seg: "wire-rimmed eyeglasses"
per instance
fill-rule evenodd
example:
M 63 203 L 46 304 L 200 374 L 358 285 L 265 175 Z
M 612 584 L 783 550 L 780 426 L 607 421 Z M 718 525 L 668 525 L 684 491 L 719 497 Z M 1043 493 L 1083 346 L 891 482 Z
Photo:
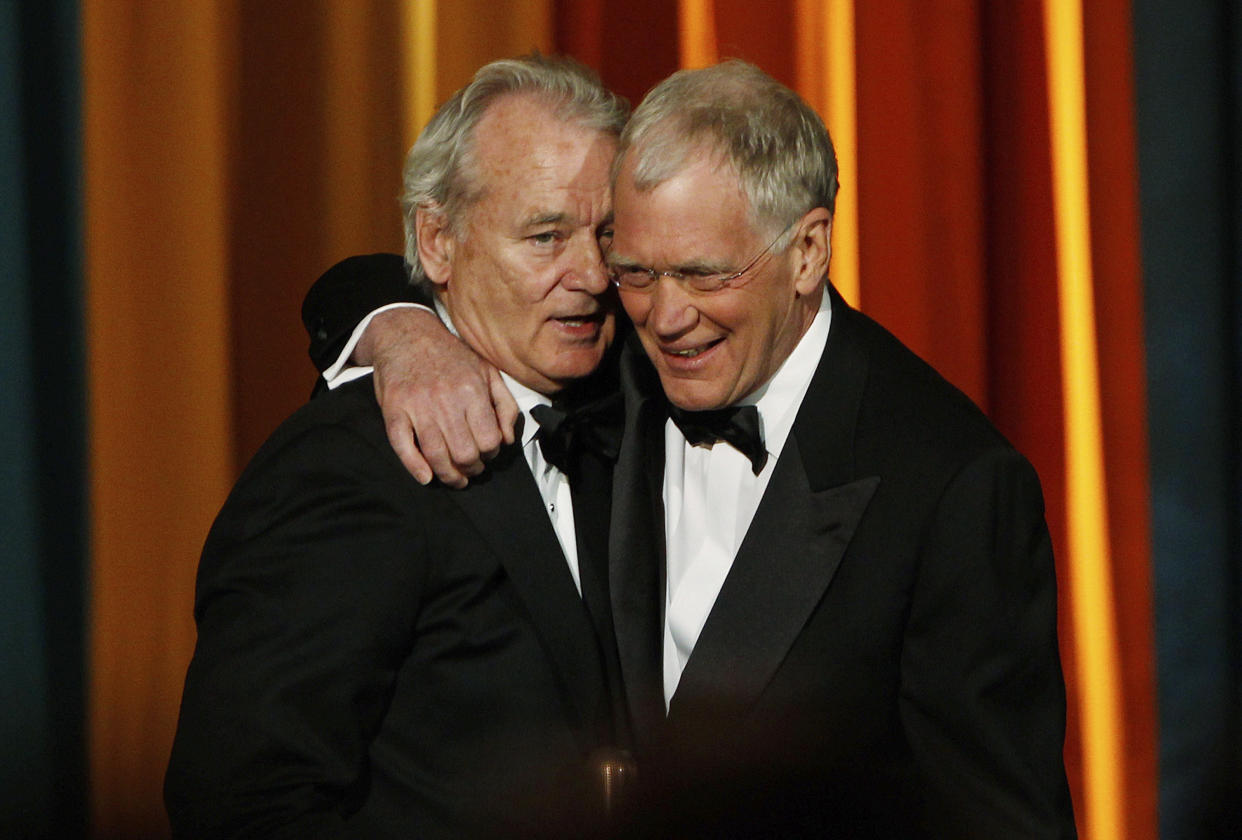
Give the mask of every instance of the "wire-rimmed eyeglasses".
M 660 277 L 667 277 L 677 282 L 688 291 L 699 294 L 707 294 L 718 291 L 733 283 L 755 268 L 782 238 L 792 225 L 792 223 L 784 228 L 774 239 L 740 270 L 730 273 L 697 273 L 690 271 L 657 270 L 653 268 L 620 262 L 607 264 L 606 269 L 613 285 L 623 290 L 643 292 L 652 290 Z

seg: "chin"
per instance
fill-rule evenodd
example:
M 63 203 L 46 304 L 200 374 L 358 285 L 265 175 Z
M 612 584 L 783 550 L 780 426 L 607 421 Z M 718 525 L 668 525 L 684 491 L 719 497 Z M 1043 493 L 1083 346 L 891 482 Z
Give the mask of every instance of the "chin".
M 702 411 L 726 407 L 729 403 L 728 395 L 719 393 L 719 389 L 710 387 L 710 383 L 706 383 L 665 376 L 661 374 L 661 382 L 668 400 L 681 409 L 689 411 Z
M 588 354 L 578 353 L 558 359 L 554 369 L 547 377 L 556 381 L 567 382 L 584 378 L 592 374 L 599 366 L 603 357 L 603 351 Z

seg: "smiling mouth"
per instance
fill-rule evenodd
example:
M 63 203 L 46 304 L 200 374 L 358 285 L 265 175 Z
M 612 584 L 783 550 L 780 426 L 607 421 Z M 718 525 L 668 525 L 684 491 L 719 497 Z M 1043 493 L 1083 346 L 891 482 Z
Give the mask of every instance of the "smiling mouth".
M 663 352 L 668 355 L 686 359 L 694 358 L 712 349 L 720 343 L 723 339 L 717 339 L 708 343 L 689 348 L 679 350 L 665 349 Z

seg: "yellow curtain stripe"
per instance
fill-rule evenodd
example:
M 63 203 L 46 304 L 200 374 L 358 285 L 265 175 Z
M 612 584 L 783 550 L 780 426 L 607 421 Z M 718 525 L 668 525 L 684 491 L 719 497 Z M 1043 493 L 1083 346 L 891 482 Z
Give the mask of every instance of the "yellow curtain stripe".
M 844 186 L 837 199 L 833 233 L 832 280 L 845 299 L 855 307 L 861 304 L 860 268 L 859 261 L 857 120 L 854 0 L 827 0 L 823 13 L 826 36 L 822 41 L 826 53 L 823 65 L 827 71 L 827 122 L 837 154 L 839 170 L 844 175 Z
M 1085 835 L 1093 840 L 1121 840 L 1126 836 L 1123 802 L 1120 683 L 1113 599 L 1102 438 L 1089 225 L 1082 17 L 1080 0 L 1045 0 L 1045 25 L 1064 398 L 1067 470 L 1067 518 L 1072 607 L 1081 712 L 1085 794 Z
M 712 0 L 679 0 L 679 27 L 680 67 L 689 69 L 709 66 L 717 62 L 717 50 L 714 11 Z
M 404 130 L 406 147 L 411 146 L 419 133 L 433 114 L 436 107 L 437 58 L 436 49 L 437 0 L 406 0 L 402 5 L 404 91 L 406 104 Z

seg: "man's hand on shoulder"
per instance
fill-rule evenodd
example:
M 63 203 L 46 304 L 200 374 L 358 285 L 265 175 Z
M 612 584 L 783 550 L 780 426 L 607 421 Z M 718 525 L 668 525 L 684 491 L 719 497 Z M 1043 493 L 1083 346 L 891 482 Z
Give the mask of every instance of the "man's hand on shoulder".
M 422 309 L 404 308 L 384 312 L 376 316 L 355 348 L 354 359 L 358 364 L 373 364 L 375 393 L 382 410 L 390 442 L 404 465 L 420 483 L 427 484 L 435 477 L 452 488 L 466 487 L 469 478 L 482 472 L 485 462 L 497 453 L 502 444 L 514 441 L 514 428 L 519 411 L 499 372 L 443 327 L 434 314 Z

